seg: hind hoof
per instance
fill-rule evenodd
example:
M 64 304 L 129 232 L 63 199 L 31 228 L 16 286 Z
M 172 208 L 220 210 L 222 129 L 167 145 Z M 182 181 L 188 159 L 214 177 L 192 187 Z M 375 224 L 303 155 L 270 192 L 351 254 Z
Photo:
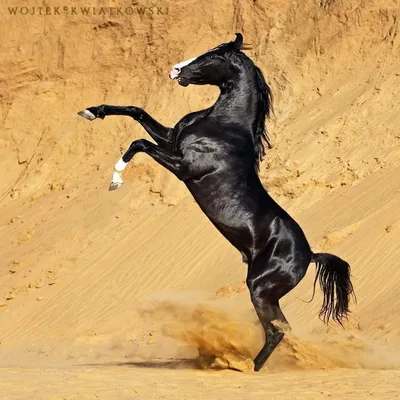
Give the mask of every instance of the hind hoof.
M 261 369 L 263 365 L 255 364 L 254 367 L 254 371 L 257 372 L 261 370 L 259 369 Z
M 86 109 L 85 110 L 78 112 L 78 115 L 90 121 L 91 121 L 97 118 L 93 113 Z
M 113 191 L 117 189 L 122 186 L 123 182 L 111 182 L 109 186 L 109 191 Z

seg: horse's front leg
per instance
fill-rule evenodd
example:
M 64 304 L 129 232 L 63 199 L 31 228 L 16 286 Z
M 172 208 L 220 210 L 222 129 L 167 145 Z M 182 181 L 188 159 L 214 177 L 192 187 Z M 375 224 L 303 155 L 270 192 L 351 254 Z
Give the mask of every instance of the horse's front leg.
M 109 190 L 114 190 L 120 187 L 123 182 L 122 177 L 122 173 L 126 167 L 128 162 L 132 159 L 135 154 L 139 152 L 143 152 L 151 156 L 153 159 L 173 173 L 181 180 L 187 179 L 188 169 L 181 156 L 171 152 L 170 150 L 164 149 L 145 139 L 140 139 L 133 142 L 119 161 L 115 165 L 111 185 L 110 183 Z
M 107 116 L 116 115 L 128 116 L 139 122 L 142 126 L 157 143 L 161 147 L 170 149 L 172 148 L 173 138 L 172 134 L 173 130 L 172 128 L 166 127 L 161 124 L 153 118 L 145 111 L 139 107 L 129 106 L 99 105 L 101 106 L 90 107 L 82 111 L 78 112 L 79 115 L 91 121 L 98 118 L 103 119 Z

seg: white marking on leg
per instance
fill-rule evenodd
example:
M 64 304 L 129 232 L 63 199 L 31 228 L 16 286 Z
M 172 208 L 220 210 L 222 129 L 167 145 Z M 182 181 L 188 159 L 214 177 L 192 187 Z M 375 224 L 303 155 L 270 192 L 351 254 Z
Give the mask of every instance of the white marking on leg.
M 115 168 L 115 171 L 121 172 L 126 168 L 127 164 L 128 163 L 124 162 L 122 158 L 115 164 L 114 170 Z
M 110 185 L 110 189 L 113 190 L 117 189 L 119 187 L 123 184 L 122 173 L 126 167 L 127 163 L 123 161 L 122 157 L 115 165 L 111 183 Z
M 174 79 L 178 77 L 183 67 L 188 65 L 197 59 L 199 57 L 195 57 L 174 65 L 169 75 L 171 79 Z
M 122 184 L 123 182 L 122 178 L 120 173 L 116 171 L 114 171 L 112 179 L 112 183 Z

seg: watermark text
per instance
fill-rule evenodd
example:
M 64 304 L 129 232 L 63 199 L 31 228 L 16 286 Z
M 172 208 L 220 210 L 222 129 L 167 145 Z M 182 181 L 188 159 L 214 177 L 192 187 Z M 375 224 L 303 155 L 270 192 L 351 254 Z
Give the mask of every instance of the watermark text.
M 168 7 L 152 7 L 138 6 L 116 7 L 66 6 L 28 6 L 30 7 L 22 6 L 23 7 L 16 6 L 14 7 L 8 7 L 8 11 L 10 15 L 39 16 L 58 16 L 63 15 L 76 16 L 80 15 L 85 16 L 125 16 L 123 15 L 134 16 L 136 15 L 141 16 L 159 16 L 168 15 L 169 11 Z

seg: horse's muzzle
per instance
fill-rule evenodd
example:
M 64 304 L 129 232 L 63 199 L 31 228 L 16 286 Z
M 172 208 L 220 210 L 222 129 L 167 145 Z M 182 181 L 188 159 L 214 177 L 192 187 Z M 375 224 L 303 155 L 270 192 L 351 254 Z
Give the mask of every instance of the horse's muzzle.
M 186 87 L 188 86 L 190 82 L 189 83 L 189 79 L 182 77 L 177 79 L 179 80 L 178 81 L 179 85 L 184 86 L 182 87 Z
M 178 78 L 181 71 L 180 68 L 172 68 L 171 73 L 170 71 L 169 76 L 171 79 L 175 79 Z

